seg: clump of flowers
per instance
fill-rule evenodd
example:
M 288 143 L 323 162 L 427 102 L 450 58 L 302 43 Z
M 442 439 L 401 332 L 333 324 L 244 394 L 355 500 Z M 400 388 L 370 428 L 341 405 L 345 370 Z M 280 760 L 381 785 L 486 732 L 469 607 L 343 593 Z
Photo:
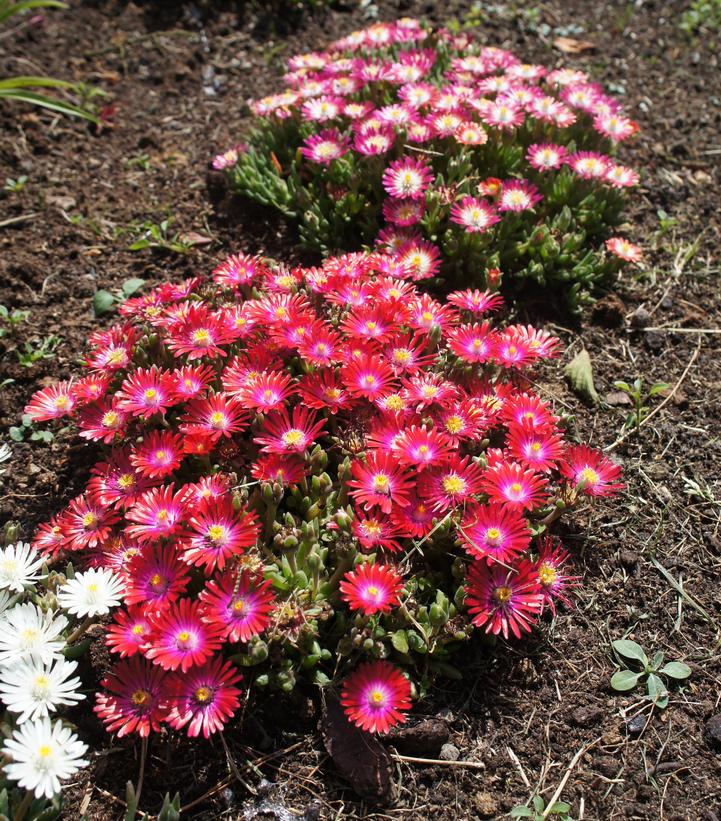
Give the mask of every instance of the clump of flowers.
M 70 564 L 64 573 L 48 572 L 47 559 L 34 547 L 17 541 L 0 549 L 0 702 L 4 707 L 1 723 L 4 739 L 0 776 L 7 791 L 5 800 L 13 818 L 56 816 L 61 806 L 61 782 L 68 779 L 89 763 L 85 758 L 87 747 L 63 720 L 62 712 L 85 699 L 77 673 L 78 663 L 75 659 L 87 649 L 88 643 L 82 636 L 98 614 L 105 614 L 118 603 L 122 582 L 110 569 L 93 569 L 75 574 Z
M 519 639 L 569 598 L 577 579 L 567 571 L 568 554 L 546 534 L 561 514 L 620 489 L 619 469 L 597 451 L 569 442 L 562 419 L 532 389 L 528 373 L 559 353 L 559 340 L 544 331 L 492 319 L 504 306 L 497 292 L 474 290 L 453 292 L 443 304 L 416 289 L 416 268 L 386 253 L 329 257 L 319 268 L 292 268 L 240 254 L 228 258 L 209 276 L 163 285 L 121 306 L 122 323 L 91 335 L 85 376 L 38 391 L 25 409 L 34 421 L 68 419 L 102 451 L 84 492 L 37 532 L 33 545 L 50 559 L 69 557 L 83 570 L 58 593 L 60 603 L 79 618 L 92 619 L 120 601 L 104 639 L 117 660 L 96 700 L 95 711 L 112 732 L 147 736 L 164 725 L 206 738 L 232 720 L 247 688 L 291 691 L 300 681 L 343 686 L 342 702 L 357 725 L 381 733 L 393 725 L 436 675 L 452 672 L 451 657 L 475 632 Z M 0 658 L 16 651 L 0 629 Z M 0 569 L 11 586 L 17 577 Z
M 638 174 L 617 160 L 617 147 L 638 130 L 619 104 L 583 71 L 527 64 L 506 49 L 480 45 L 470 34 L 431 29 L 410 18 L 391 23 L 379 23 L 334 42 L 324 50 L 290 58 L 284 91 L 250 103 L 258 120 L 242 149 L 219 155 L 212 164 L 228 173 L 233 188 L 298 220 L 304 243 L 323 252 L 358 251 L 362 245 L 400 253 L 420 266 L 424 276 L 442 275 L 454 285 L 489 285 L 489 271 L 501 268 L 520 289 L 529 281 L 563 288 L 573 309 L 625 261 L 636 261 L 621 237 L 605 243 L 619 219 L 626 189 L 638 184 Z

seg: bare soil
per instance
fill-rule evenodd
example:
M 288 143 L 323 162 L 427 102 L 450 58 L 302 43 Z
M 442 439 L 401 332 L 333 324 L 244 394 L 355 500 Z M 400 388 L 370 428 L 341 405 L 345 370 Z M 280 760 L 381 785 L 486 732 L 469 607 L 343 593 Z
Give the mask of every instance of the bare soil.
M 721 748 L 711 733 L 721 709 L 721 371 L 718 334 L 689 331 L 721 329 L 719 282 L 721 217 L 721 77 L 718 42 L 710 37 L 691 40 L 677 28 L 685 3 L 550 0 L 529 11 L 523 4 L 489 5 L 478 30 L 487 43 L 511 48 L 528 60 L 582 67 L 620 96 L 643 130 L 624 156 L 644 174 L 628 212 L 628 233 L 648 249 L 647 264 L 624 275 L 615 292 L 587 311 L 578 327 L 556 315 L 553 325 L 568 344 L 567 359 L 584 346 L 591 356 L 597 389 L 608 402 L 591 408 L 569 391 L 558 369 L 544 373 L 541 389 L 574 416 L 579 434 L 601 448 L 617 440 L 628 407 L 618 405 L 612 382 L 642 376 L 647 387 L 659 380 L 678 387 L 648 424 L 614 449 L 628 480 L 628 493 L 575 520 L 566 536 L 586 581 L 574 609 L 560 613 L 539 638 L 510 648 L 476 645 L 463 663 L 464 681 L 442 687 L 414 710 L 414 721 L 438 719 L 405 732 L 393 742 L 406 755 L 437 758 L 445 741 L 457 748 L 458 760 L 484 763 L 485 768 L 397 762 L 394 800 L 376 808 L 358 799 L 327 757 L 318 729 L 319 709 L 315 693 L 300 694 L 292 703 L 253 706 L 227 735 L 228 755 L 218 740 L 191 743 L 171 735 L 151 741 L 141 807 L 157 814 L 164 793 L 179 791 L 187 818 L 309 819 L 332 818 L 448 819 L 501 818 L 539 789 L 547 800 L 565 779 L 561 797 L 573 805 L 573 817 L 591 819 L 721 819 Z M 55 356 L 26 369 L 18 364 L 12 337 L 4 339 L 0 396 L 0 426 L 16 425 L 28 397 L 41 386 L 74 373 L 87 336 L 99 321 L 92 315 L 92 294 L 135 276 L 154 282 L 208 270 L 222 255 L 239 250 L 298 260 L 297 234 L 274 213 L 227 198 L 207 164 L 212 154 L 240 140 L 247 122 L 246 99 L 277 89 L 285 59 L 370 22 L 356 0 L 316 10 L 264 3 L 75 2 L 0 42 L 2 74 L 47 74 L 92 84 L 106 91 L 112 125 L 101 130 L 15 104 L 0 108 L 0 178 L 28 176 L 24 190 L 0 197 L 0 304 L 32 312 L 17 334 L 20 341 L 55 334 L 63 338 Z M 0 482 L 0 521 L 18 521 L 25 537 L 82 489 L 95 453 L 60 430 L 52 442 L 13 443 L 13 458 Z M 125 783 L 138 777 L 139 744 L 110 738 L 85 708 L 71 715 L 93 750 L 92 765 L 67 792 L 65 818 L 123 819 Z M 692 665 L 693 675 L 664 711 L 648 712 L 638 694 L 619 696 L 610 689 L 612 639 L 626 636 Z M 170 233 L 196 231 L 213 241 L 187 254 L 129 250 L 139 223 L 173 217 Z M 409 14 L 440 22 L 468 14 L 469 2 L 378 1 L 380 20 Z M 88 688 L 94 688 L 108 661 L 98 640 L 83 672 Z M 563 55 L 552 44 L 558 34 L 593 42 L 595 49 Z

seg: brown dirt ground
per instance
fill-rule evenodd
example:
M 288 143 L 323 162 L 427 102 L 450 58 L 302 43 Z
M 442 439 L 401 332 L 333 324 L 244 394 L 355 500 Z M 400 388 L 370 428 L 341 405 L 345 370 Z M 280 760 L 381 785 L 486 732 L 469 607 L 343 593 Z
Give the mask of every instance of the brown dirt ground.
M 628 212 L 629 232 L 650 249 L 647 265 L 625 274 L 616 294 L 586 312 L 580 329 L 555 320 L 570 357 L 583 346 L 590 352 L 599 393 L 606 398 L 618 378 L 682 384 L 642 431 L 614 450 L 625 469 L 628 494 L 575 519 L 567 535 L 586 579 L 575 609 L 560 614 L 539 639 L 510 649 L 478 648 L 464 664 L 465 681 L 440 689 L 414 713 L 442 718 L 462 761 L 483 762 L 485 769 L 398 763 L 395 801 L 375 809 L 358 800 L 328 761 L 317 730 L 317 708 L 310 699 L 248 712 L 243 729 L 227 735 L 243 783 L 231 776 L 221 745 L 168 738 L 151 743 L 141 806 L 156 813 L 164 793 L 179 790 L 189 818 L 328 818 L 441 819 L 500 818 L 539 789 L 547 799 L 568 774 L 562 796 L 585 819 L 721 819 L 721 754 L 704 727 L 721 709 L 721 511 L 718 335 L 674 331 L 670 328 L 721 329 L 719 292 L 721 71 L 714 39 L 689 40 L 676 26 L 685 3 L 548 1 L 532 12 L 512 3 L 487 6 L 480 32 L 488 43 L 510 47 L 529 60 L 580 66 L 621 97 L 643 130 L 626 157 L 644 172 L 643 182 Z M 206 270 L 224 253 L 243 250 L 294 259 L 296 234 L 273 213 L 224 199 L 206 173 L 209 156 L 242 136 L 246 99 L 277 88 L 284 59 L 368 22 L 356 0 L 319 11 L 288 13 L 280 4 L 167 3 L 75 0 L 68 12 L 48 14 L 43 28 L 26 28 L 0 43 L 2 73 L 45 73 L 98 85 L 115 107 L 114 126 L 99 133 L 82 124 L 16 105 L 0 109 L 0 179 L 28 175 L 25 190 L 0 197 L 0 222 L 25 215 L 26 219 L 0 228 L 0 304 L 32 311 L 22 340 L 53 333 L 63 337 L 56 357 L 22 369 L 11 351 L 2 360 L 0 415 L 2 428 L 16 423 L 28 396 L 42 385 L 73 373 L 86 336 L 97 324 L 90 307 L 94 291 L 137 275 L 152 282 Z M 25 537 L 80 490 L 94 456 L 61 430 L 52 443 L 13 444 L 13 459 L 0 484 L 0 521 L 20 521 Z M 64 818 L 124 818 L 124 783 L 137 777 L 139 746 L 107 737 L 86 710 L 72 716 L 93 748 L 93 764 L 68 791 Z M 694 668 L 684 692 L 674 692 L 668 709 L 628 723 L 643 704 L 610 691 L 610 640 L 627 635 Z M 542 388 L 575 415 L 578 432 L 597 446 L 609 446 L 622 428 L 624 407 L 585 407 L 555 371 L 543 374 Z M 201 232 L 213 243 L 188 255 L 129 250 L 129 225 L 167 215 L 175 219 L 172 230 Z M 470 3 L 377 2 L 381 20 L 409 13 L 439 22 L 467 12 Z M 595 50 L 562 56 L 551 44 L 559 33 L 593 41 Z M 439 736 L 424 745 L 412 733 L 401 745 L 406 753 L 437 756 Z M 98 645 L 84 674 L 90 688 L 104 664 Z M 697 480 L 706 492 L 689 496 L 687 479 Z M 685 595 L 663 578 L 654 560 L 666 569 Z M 677 221 L 661 227 L 659 208 Z M 254 768 L 244 763 L 275 754 Z

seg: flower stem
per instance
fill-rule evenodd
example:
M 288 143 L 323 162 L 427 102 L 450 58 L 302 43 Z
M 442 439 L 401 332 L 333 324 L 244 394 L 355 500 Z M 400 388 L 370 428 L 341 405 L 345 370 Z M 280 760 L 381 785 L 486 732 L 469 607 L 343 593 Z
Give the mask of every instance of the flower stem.
M 14 821 L 23 821 L 27 812 L 31 805 L 35 794 L 31 791 L 25 792 L 25 794 L 21 802 L 18 806 L 13 816 Z
M 93 617 L 87 616 L 83 622 L 73 631 L 65 642 L 70 645 L 78 641 L 84 634 L 94 621 Z

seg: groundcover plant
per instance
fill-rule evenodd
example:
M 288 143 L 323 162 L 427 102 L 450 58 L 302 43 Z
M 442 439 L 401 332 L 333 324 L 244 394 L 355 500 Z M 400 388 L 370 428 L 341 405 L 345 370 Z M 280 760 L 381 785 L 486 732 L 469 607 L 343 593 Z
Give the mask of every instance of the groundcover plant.
M 458 676 L 452 656 L 475 632 L 514 641 L 523 637 L 579 585 L 566 550 L 552 532 L 558 518 L 620 489 L 620 469 L 598 452 L 569 440 L 563 420 L 531 388 L 533 366 L 558 354 L 560 342 L 545 331 L 491 320 L 504 306 L 496 291 L 455 291 L 442 303 L 419 291 L 401 255 L 374 253 L 327 258 L 321 267 L 295 269 L 244 254 L 230 256 L 208 276 L 165 285 L 121 305 L 122 323 L 91 335 L 86 375 L 36 392 L 25 411 L 37 422 L 58 419 L 104 449 L 83 494 L 38 531 L 33 546 L 51 561 L 82 566 L 85 597 L 121 601 L 104 636 L 116 660 L 93 707 L 110 731 L 146 737 L 164 724 L 193 736 L 209 736 L 231 721 L 246 697 L 267 690 L 288 692 L 301 682 L 337 689 L 348 717 L 365 731 L 386 732 L 438 676 Z
M 397 250 L 427 278 L 440 273 L 453 287 L 489 285 L 487 271 L 504 270 L 517 290 L 529 282 L 560 287 L 573 310 L 635 250 L 609 233 L 618 222 L 626 188 L 637 185 L 638 174 L 615 159 L 616 146 L 636 132 L 637 127 L 585 72 L 526 64 L 507 50 L 475 44 L 470 34 L 428 29 L 414 20 L 404 19 L 392 24 L 378 24 L 332 43 L 325 51 L 298 55 L 290 59 L 285 91 L 251 103 L 258 121 L 244 142 L 215 157 L 214 166 L 227 171 L 234 189 L 298 220 L 304 243 L 323 252 L 356 251 L 365 246 Z

